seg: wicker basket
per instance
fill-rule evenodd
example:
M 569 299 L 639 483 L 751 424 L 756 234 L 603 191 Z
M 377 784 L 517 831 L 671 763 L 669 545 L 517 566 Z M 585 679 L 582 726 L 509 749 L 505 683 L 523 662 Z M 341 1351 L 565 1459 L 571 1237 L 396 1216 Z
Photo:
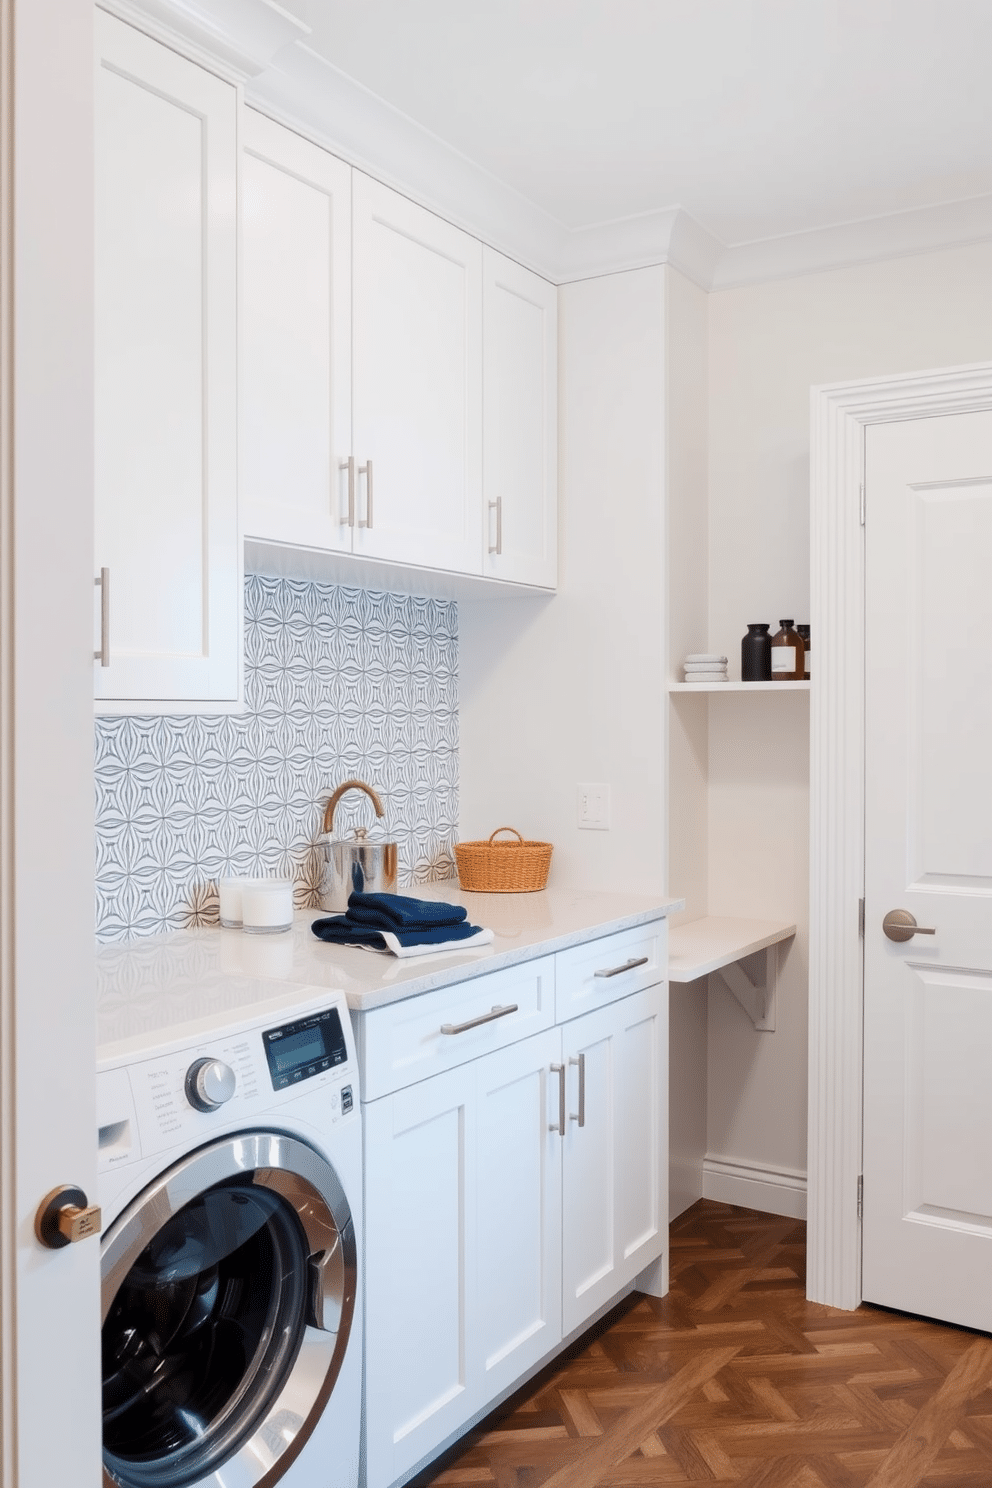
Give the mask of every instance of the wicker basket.
M 542 890 L 546 886 L 553 848 L 552 844 L 539 841 L 527 841 L 513 827 L 499 827 L 488 839 L 456 844 L 454 849 L 461 887 L 468 892 L 523 893 Z M 494 841 L 500 832 L 512 832 L 518 841 Z

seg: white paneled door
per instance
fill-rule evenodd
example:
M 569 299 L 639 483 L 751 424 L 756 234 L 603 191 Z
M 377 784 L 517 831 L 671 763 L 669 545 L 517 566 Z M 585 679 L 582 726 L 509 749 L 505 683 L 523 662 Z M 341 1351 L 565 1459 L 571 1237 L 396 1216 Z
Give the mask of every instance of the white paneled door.
M 985 1330 L 992 1327 L 992 757 L 992 411 L 870 426 L 866 435 L 866 778 L 863 1296 L 867 1300 Z M 916 921 L 916 932 L 894 941 L 882 928 L 890 911 L 904 911 Z

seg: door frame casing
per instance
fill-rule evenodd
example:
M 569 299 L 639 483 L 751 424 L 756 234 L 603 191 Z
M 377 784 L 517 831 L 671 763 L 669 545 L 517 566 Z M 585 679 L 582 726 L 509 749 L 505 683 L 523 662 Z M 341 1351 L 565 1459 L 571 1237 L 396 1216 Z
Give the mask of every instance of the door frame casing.
M 863 943 L 859 927 L 859 900 L 863 898 L 865 841 L 864 700 L 865 583 L 863 510 L 865 429 L 872 424 L 992 409 L 992 362 L 811 388 L 811 623 L 818 643 L 817 679 L 811 693 L 808 1173 L 808 1299 L 849 1310 L 861 1302 L 861 1225 L 859 1217 L 859 1178 L 862 1172 L 863 1086 Z

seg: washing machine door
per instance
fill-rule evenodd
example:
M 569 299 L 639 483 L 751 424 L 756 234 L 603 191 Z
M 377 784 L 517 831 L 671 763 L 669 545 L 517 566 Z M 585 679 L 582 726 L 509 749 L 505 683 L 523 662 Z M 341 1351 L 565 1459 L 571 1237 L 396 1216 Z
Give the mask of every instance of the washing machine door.
M 105 1483 L 132 1488 L 176 1488 L 193 1484 L 220 1488 L 260 1488 L 278 1482 L 307 1439 L 335 1385 L 353 1322 L 357 1272 L 354 1230 L 345 1195 L 331 1165 L 304 1141 L 282 1133 L 256 1130 L 219 1139 L 184 1158 L 139 1195 L 106 1232 L 102 1245 L 103 1442 Z

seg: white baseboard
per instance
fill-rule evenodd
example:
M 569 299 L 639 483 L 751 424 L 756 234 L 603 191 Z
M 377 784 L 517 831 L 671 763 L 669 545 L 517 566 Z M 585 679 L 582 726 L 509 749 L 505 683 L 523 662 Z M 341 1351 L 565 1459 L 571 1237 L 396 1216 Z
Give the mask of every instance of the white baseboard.
M 772 1167 L 708 1154 L 704 1160 L 702 1189 L 704 1198 L 742 1206 L 773 1214 L 802 1219 L 806 1219 L 807 1179 L 805 1172 Z

